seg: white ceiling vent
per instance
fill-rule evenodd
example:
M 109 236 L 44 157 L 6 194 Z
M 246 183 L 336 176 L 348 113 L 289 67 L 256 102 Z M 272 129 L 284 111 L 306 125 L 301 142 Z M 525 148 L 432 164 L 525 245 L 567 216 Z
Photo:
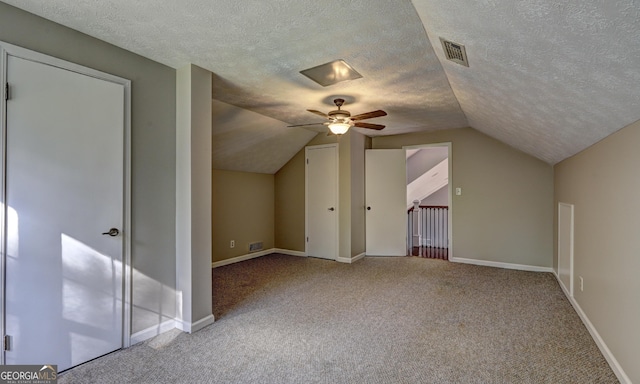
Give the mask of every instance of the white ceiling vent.
M 444 38 L 440 37 L 441 42 L 447 59 L 462 65 L 469 67 L 466 52 L 464 45 L 459 44 L 451 41 L 445 40 Z

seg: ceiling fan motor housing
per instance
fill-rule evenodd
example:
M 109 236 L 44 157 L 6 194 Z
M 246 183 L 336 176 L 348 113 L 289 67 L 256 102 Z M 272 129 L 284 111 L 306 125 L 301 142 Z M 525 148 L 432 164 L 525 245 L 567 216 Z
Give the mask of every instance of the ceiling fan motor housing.
M 333 110 L 328 113 L 328 116 L 333 119 L 345 119 L 350 117 L 351 115 L 349 111 L 343 110 Z
M 348 119 L 351 115 L 349 111 L 343 110 L 340 109 L 343 104 L 344 104 L 345 100 L 340 98 L 336 98 L 335 100 L 334 98 L 334 103 L 338 108 L 338 110 L 334 110 L 329 112 L 327 115 L 329 118 L 335 120 L 333 121 L 340 120 L 344 120 Z

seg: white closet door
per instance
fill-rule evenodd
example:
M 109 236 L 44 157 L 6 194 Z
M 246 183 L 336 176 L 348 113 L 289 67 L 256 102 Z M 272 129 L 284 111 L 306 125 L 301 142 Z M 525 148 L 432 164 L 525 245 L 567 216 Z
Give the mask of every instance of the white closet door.
M 407 212 L 406 201 L 407 197 L 406 186 L 406 154 L 404 149 L 371 149 L 365 151 L 365 173 L 366 203 L 367 207 L 366 216 L 366 256 L 407 256 Z
M 338 241 L 338 159 L 337 154 L 338 146 L 330 146 L 306 147 L 306 188 L 307 232 L 306 255 L 333 260 L 337 259 Z
M 120 348 L 123 344 L 123 244 L 121 235 L 102 235 L 112 228 L 123 229 L 123 174 L 124 86 L 41 63 L 8 55 L 7 74 L 11 97 L 7 102 L 6 183 L 7 188 L 6 201 L 7 229 L 5 330 L 11 339 L 11 349 L 5 353 L 6 364 L 57 364 L 60 371 Z

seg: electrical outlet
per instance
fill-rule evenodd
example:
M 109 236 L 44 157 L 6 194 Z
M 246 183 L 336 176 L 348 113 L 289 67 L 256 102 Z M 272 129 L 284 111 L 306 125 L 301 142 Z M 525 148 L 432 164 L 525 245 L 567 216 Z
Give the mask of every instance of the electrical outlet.
M 230 243 L 230 248 L 234 248 L 235 246 L 235 240 L 231 240 Z
M 579 277 L 580 281 L 580 291 L 583 291 L 584 287 L 584 281 L 582 276 Z

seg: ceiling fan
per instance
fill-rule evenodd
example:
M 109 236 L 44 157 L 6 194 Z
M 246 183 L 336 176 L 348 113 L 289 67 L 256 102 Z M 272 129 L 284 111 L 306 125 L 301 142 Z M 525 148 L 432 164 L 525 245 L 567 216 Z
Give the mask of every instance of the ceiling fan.
M 352 117 L 349 111 L 341 109 L 345 101 L 344 99 L 338 98 L 333 100 L 338 109 L 329 112 L 328 114 L 315 110 L 308 109 L 307 111 L 326 118 L 328 121 L 321 123 L 303 124 L 287 126 L 290 127 L 296 127 L 322 124 L 327 125 L 333 134 L 340 135 L 346 133 L 351 126 L 362 128 L 378 130 L 385 128 L 385 125 L 374 124 L 362 122 L 359 120 L 363 120 L 378 117 L 386 116 L 388 114 L 382 110 L 378 110 L 353 116 Z

